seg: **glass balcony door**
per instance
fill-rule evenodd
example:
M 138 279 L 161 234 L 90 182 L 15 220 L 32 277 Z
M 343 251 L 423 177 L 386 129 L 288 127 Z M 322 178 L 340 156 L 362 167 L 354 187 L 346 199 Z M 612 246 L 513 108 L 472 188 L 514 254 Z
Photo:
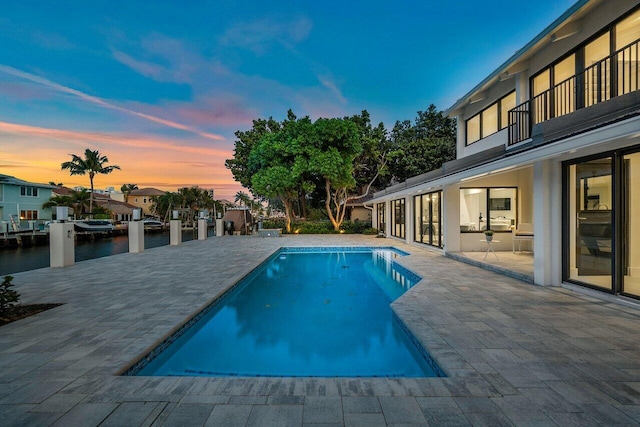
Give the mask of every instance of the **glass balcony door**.
M 623 293 L 640 298 L 640 152 L 623 156 L 623 187 L 624 209 L 623 231 L 624 241 L 623 247 L 624 252 L 623 269 L 622 275 L 623 279 Z
M 614 215 L 612 176 L 612 158 L 608 157 L 576 164 L 569 166 L 569 279 L 607 290 L 612 290 L 613 263 L 613 219 Z

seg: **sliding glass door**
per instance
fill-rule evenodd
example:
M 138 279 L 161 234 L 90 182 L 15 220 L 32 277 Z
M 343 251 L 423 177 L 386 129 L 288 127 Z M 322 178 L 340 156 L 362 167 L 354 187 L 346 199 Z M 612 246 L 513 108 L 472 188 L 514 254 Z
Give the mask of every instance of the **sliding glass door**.
M 636 147 L 635 151 L 629 150 L 616 152 L 606 157 L 594 158 L 566 165 L 566 179 L 565 190 L 566 198 L 564 279 L 570 281 L 614 293 L 640 298 L 640 153 Z
M 626 155 L 622 158 L 623 178 L 623 191 L 624 205 L 623 226 L 624 230 L 623 235 L 625 243 L 622 273 L 623 283 L 623 293 L 640 298 L 640 152 Z
M 441 225 L 441 191 L 429 193 L 414 196 L 414 221 L 414 241 L 440 247 L 442 246 Z
M 571 263 L 568 278 L 594 286 L 611 290 L 612 284 L 612 238 L 613 222 L 612 157 L 584 162 L 570 166 L 570 217 L 572 221 L 569 238 Z

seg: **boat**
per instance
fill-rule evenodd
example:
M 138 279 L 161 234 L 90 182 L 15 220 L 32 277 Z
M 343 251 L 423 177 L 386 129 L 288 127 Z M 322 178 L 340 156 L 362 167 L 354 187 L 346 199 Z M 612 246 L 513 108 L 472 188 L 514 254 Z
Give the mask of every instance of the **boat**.
M 155 219 L 148 218 L 142 220 L 144 227 L 145 230 L 160 230 L 164 228 L 164 223 L 160 221 Z
M 74 227 L 76 231 L 81 232 L 108 232 L 113 231 L 114 227 L 110 221 L 106 220 L 81 220 L 77 221 L 73 221 Z

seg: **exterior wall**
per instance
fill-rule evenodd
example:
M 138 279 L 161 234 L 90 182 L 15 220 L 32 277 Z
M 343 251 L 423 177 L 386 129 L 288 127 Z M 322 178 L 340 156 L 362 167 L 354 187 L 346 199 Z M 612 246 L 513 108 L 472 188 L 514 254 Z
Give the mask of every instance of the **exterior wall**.
M 127 203 L 142 209 L 143 215 L 152 215 L 151 207 L 152 205 L 151 199 L 152 195 L 129 195 Z
M 461 158 L 501 145 L 506 145 L 508 141 L 508 133 L 504 130 L 467 146 L 465 131 L 467 120 L 512 90 L 516 90 L 516 105 L 530 99 L 529 86 L 529 81 L 536 74 L 596 35 L 605 27 L 637 6 L 637 2 L 630 2 L 626 0 L 608 0 L 597 2 L 588 7 L 579 19 L 569 23 L 566 27 L 573 27 L 577 32 L 564 38 L 554 38 L 553 34 L 540 42 L 530 50 L 531 54 L 526 54 L 499 78 L 497 78 L 480 92 L 476 92 L 468 96 L 472 99 L 480 99 L 479 101 L 458 107 L 454 113 L 457 119 L 458 129 L 457 157 Z M 562 34 L 562 26 L 557 32 Z
M 1 221 L 9 221 L 11 215 L 19 215 L 21 210 L 27 210 L 38 211 L 38 220 L 51 220 L 53 211 L 49 208 L 43 210 L 42 205 L 52 197 L 52 190 L 48 188 L 42 188 L 35 184 L 31 186 L 38 188 L 38 197 L 26 196 L 21 196 L 20 191 L 21 185 L 5 184 L 0 184 L 2 187 L 2 199 L 0 199 L 0 207 Z
M 371 223 L 372 219 L 372 211 L 363 207 L 358 206 L 351 208 L 350 217 L 351 221 L 359 221 Z

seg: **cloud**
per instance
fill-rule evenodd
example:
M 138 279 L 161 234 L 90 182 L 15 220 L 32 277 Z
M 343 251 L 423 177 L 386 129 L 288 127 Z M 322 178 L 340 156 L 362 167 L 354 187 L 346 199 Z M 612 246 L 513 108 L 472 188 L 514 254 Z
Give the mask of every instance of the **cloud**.
M 246 48 L 259 55 L 264 55 L 273 43 L 278 43 L 288 48 L 290 48 L 304 40 L 309 36 L 313 26 L 312 22 L 306 17 L 299 17 L 288 22 L 280 22 L 272 18 L 265 18 L 251 22 L 240 24 L 228 29 L 220 39 L 220 43 L 227 46 L 234 46 Z
M 182 41 L 156 33 L 152 33 L 135 44 L 136 57 L 124 52 L 120 49 L 112 49 L 114 59 L 144 76 L 160 82 L 185 83 L 196 83 L 198 74 L 204 69 L 208 69 L 214 66 L 193 49 L 186 46 Z
M 143 135 L 126 135 L 122 134 L 118 135 L 93 132 L 87 132 L 30 126 L 0 121 L 0 133 L 37 137 L 73 142 L 83 146 L 89 141 L 96 143 L 104 143 L 115 144 L 131 148 L 140 148 L 158 150 L 178 151 L 182 153 L 189 153 L 200 156 L 211 156 L 223 158 L 229 157 L 231 152 L 227 150 L 189 145 L 177 145 L 171 140 L 165 140 L 160 138 Z
M 46 79 L 8 66 L 0 65 L 0 72 L 1 72 L 33 82 L 55 90 L 59 92 L 72 95 L 84 101 L 103 107 L 141 118 L 168 127 L 181 130 L 195 134 L 211 140 L 222 141 L 226 140 L 223 136 L 205 132 L 191 126 L 132 110 L 110 103 L 98 97 L 92 96 L 79 91 L 56 83 Z
M 331 93 L 338 99 L 340 103 L 345 104 L 347 103 L 347 99 L 343 95 L 341 91 L 329 76 L 318 76 L 318 79 L 323 86 L 330 90 Z

